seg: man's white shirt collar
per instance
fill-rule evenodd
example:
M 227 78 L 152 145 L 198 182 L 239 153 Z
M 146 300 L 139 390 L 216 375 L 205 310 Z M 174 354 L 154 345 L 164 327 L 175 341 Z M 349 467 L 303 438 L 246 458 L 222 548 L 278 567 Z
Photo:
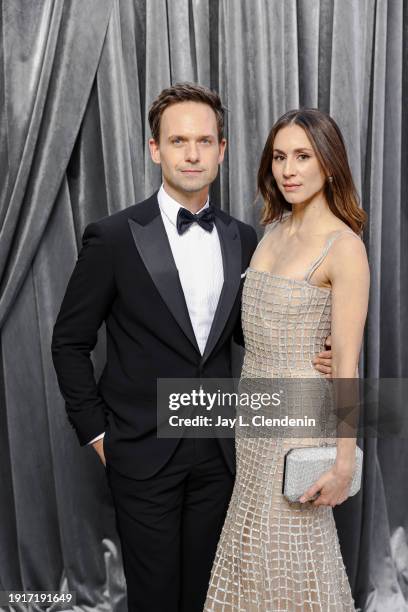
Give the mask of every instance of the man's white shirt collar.
M 157 196 L 160 209 L 163 214 L 165 214 L 169 221 L 175 226 L 177 226 L 177 217 L 179 209 L 184 207 L 179 203 L 166 192 L 162 183 Z M 203 207 L 195 214 L 197 214 L 209 206 L 209 197 Z

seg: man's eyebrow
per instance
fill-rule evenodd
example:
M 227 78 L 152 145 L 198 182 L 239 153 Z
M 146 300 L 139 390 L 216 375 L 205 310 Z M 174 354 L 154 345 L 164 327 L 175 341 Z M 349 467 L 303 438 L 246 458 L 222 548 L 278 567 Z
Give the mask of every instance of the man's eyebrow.
M 200 135 L 195 138 L 199 140 L 202 139 L 215 139 L 216 137 L 212 134 L 203 134 L 205 135 Z M 187 140 L 187 137 L 185 136 L 180 135 L 176 134 L 172 134 L 167 138 L 172 139 L 177 138 L 181 140 Z
M 308 152 L 312 152 L 314 151 L 310 148 L 306 147 L 302 147 L 294 150 L 295 153 L 306 151 Z M 285 154 L 287 153 L 277 148 L 273 148 L 274 152 Z

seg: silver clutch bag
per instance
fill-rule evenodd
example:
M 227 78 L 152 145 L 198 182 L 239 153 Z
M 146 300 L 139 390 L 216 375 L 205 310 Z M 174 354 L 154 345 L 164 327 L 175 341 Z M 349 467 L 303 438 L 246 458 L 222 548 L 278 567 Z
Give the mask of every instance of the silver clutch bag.
M 323 473 L 327 471 L 334 465 L 337 452 L 336 445 L 332 446 L 306 447 L 292 449 L 286 453 L 284 460 L 284 468 L 282 492 L 286 499 L 290 502 L 296 502 L 307 490 L 312 485 L 318 480 Z M 361 486 L 363 455 L 362 450 L 356 445 L 356 462 L 349 493 L 349 497 L 355 495 L 359 490 Z

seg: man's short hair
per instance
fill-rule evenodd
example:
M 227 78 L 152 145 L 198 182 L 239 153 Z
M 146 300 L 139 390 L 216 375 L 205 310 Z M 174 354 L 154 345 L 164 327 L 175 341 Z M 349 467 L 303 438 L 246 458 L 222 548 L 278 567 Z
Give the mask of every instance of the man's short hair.
M 224 130 L 224 115 L 225 111 L 218 93 L 204 86 L 188 82 L 182 82 L 171 86 L 163 90 L 153 102 L 149 110 L 148 119 L 153 139 L 159 143 L 161 118 L 165 109 L 170 106 L 177 103 L 190 101 L 206 104 L 212 108 L 216 116 L 218 135 L 218 140 L 222 141 Z

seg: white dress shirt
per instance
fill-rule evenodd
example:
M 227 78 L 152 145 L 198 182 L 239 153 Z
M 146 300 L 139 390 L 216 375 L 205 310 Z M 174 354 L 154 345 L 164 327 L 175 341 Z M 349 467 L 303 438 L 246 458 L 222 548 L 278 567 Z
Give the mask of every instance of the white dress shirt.
M 222 256 L 219 237 L 215 224 L 212 232 L 207 231 L 194 222 L 182 235 L 178 234 L 176 225 L 177 215 L 181 205 L 167 194 L 162 185 L 158 193 L 158 201 L 164 224 L 180 279 L 192 325 L 200 352 L 203 354 L 217 307 L 224 279 Z M 209 206 L 208 199 L 201 211 Z
M 203 354 L 205 349 L 224 281 L 223 265 L 220 241 L 215 224 L 211 233 L 207 231 L 194 222 L 182 235 L 178 235 L 176 223 L 178 211 L 182 207 L 179 203 L 167 194 L 162 185 L 158 193 L 158 200 L 160 211 L 177 269 L 185 298 L 191 322 L 200 352 Z M 105 435 L 101 434 L 89 442 L 90 445 Z M 201 210 L 209 207 L 208 199 Z

